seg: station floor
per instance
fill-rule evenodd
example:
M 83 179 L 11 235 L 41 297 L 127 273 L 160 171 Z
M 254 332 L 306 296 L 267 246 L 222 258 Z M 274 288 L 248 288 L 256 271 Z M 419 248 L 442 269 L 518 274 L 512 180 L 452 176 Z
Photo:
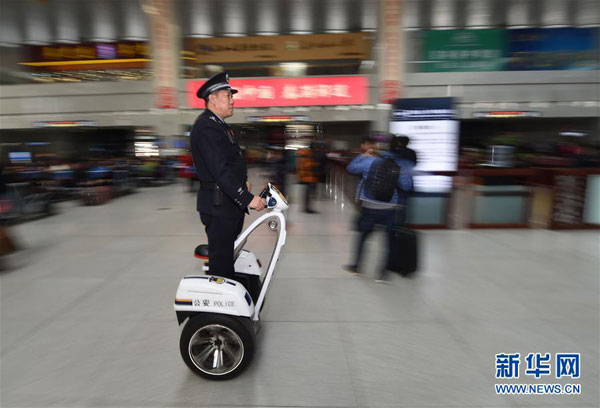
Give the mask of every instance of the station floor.
M 258 351 L 250 367 L 238 378 L 223 382 L 210 382 L 191 373 L 179 355 L 180 331 L 172 305 L 180 277 L 200 272 L 199 261 L 192 256 L 194 246 L 207 241 L 195 208 L 195 199 L 182 183 L 159 187 L 147 188 L 94 208 L 63 202 L 59 214 L 10 227 L 24 249 L 2 261 L 11 268 L 1 272 L 0 407 L 297 407 L 539 407 L 590 408 L 599 406 L 599 348 L 600 234 L 596 231 L 502 230 L 420 230 L 421 270 L 411 279 L 392 274 L 389 286 L 375 283 L 375 268 L 381 253 L 382 233 L 374 234 L 367 244 L 368 255 L 362 276 L 352 276 L 341 269 L 351 256 L 355 233 L 352 228 L 356 214 L 350 203 L 326 198 L 314 202 L 318 215 L 300 212 L 299 186 L 292 186 L 287 240 L 262 315 L 262 329 L 258 335 Z M 495 384 L 576 384 L 580 395 L 497 395 Z M 556 378 L 558 371 L 554 358 L 559 353 L 580 353 L 580 378 Z M 551 353 L 550 374 L 538 378 L 526 373 L 528 353 Z M 496 378 L 500 353 L 519 354 L 519 378 Z M 257 231 L 246 247 L 266 258 L 274 242 L 267 229 Z M 246 218 L 246 225 L 257 216 L 255 212 Z

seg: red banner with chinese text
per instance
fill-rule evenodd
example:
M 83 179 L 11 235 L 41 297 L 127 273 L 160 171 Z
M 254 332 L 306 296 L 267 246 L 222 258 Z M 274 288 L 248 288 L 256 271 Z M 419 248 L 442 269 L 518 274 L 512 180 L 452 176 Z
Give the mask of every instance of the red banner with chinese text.
M 363 76 L 348 76 L 346 77 L 318 77 L 282 78 L 231 79 L 229 84 L 240 92 L 234 95 L 234 107 L 314 106 L 331 105 L 358 105 L 368 103 L 368 78 Z M 187 86 L 188 106 L 192 108 L 205 108 L 204 101 L 196 97 L 196 93 L 205 81 L 188 81 Z

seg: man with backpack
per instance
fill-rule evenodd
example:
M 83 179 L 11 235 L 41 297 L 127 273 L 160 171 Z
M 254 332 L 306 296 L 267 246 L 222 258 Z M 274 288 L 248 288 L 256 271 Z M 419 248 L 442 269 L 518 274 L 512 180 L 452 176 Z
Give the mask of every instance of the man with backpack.
M 387 265 L 393 238 L 392 229 L 395 222 L 397 207 L 406 204 L 407 197 L 413 186 L 412 179 L 412 173 L 415 163 L 402 155 L 394 154 L 397 146 L 397 140 L 393 136 L 392 143 L 392 152 L 383 152 L 377 157 L 373 151 L 373 140 L 365 139 L 361 145 L 363 153 L 359 154 L 346 168 L 349 173 L 361 175 L 361 179 L 357 188 L 356 198 L 361 201 L 361 211 L 358 223 L 358 236 L 353 264 L 343 266 L 346 271 L 355 274 L 360 274 L 360 263 L 365 242 L 368 236 L 378 224 L 386 228 L 387 244 L 386 254 L 379 268 L 376 283 L 387 283 Z

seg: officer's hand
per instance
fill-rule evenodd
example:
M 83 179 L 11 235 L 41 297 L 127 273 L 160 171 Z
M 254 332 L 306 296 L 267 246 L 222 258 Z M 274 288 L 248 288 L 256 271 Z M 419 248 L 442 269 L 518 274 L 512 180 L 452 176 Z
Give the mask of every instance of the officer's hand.
M 249 192 L 251 192 L 252 188 L 252 184 L 248 181 L 246 181 L 246 185 L 248 193 Z
M 250 203 L 248 207 L 257 211 L 262 211 L 265 207 L 265 200 L 260 197 L 256 195 L 255 195 Z

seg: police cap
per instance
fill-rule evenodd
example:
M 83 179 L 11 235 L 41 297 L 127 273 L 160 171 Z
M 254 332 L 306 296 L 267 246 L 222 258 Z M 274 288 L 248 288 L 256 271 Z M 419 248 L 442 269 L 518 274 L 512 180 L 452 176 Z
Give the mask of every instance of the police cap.
M 197 97 L 202 99 L 206 99 L 210 94 L 216 91 L 223 89 L 230 90 L 233 95 L 239 91 L 230 87 L 228 74 L 226 72 L 222 72 L 215 75 L 208 80 L 201 86 L 197 92 Z

